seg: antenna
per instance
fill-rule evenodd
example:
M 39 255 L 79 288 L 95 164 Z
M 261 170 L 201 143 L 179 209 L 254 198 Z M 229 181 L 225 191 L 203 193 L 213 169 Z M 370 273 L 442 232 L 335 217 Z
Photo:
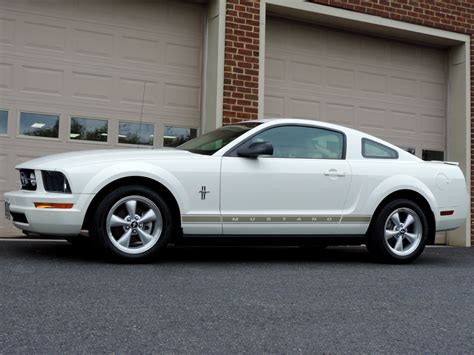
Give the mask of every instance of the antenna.
M 144 84 L 144 86 L 142 98 L 141 109 L 139 126 L 138 137 L 138 143 L 137 148 L 140 149 L 141 132 L 143 115 L 144 107 L 144 103 L 146 88 L 147 82 L 145 79 Z

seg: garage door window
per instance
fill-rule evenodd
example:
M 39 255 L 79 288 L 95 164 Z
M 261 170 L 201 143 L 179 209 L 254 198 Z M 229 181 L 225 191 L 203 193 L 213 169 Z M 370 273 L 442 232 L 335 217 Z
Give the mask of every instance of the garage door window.
M 0 135 L 6 135 L 8 132 L 8 111 L 0 110 Z
M 197 135 L 197 129 L 191 128 L 176 127 L 170 126 L 165 126 L 164 134 L 163 147 L 176 147 L 196 137 Z
M 154 141 L 154 124 L 141 123 L 123 122 L 119 122 L 119 129 L 118 142 L 126 144 L 137 144 L 148 145 L 152 146 Z
M 59 126 L 59 116 L 53 115 L 34 113 L 20 112 L 20 134 L 27 136 L 43 137 L 54 138 L 58 138 Z
M 95 119 L 76 117 L 71 117 L 71 123 L 70 138 L 74 140 L 96 141 L 101 142 L 106 142 L 108 134 L 108 121 L 106 120 Z

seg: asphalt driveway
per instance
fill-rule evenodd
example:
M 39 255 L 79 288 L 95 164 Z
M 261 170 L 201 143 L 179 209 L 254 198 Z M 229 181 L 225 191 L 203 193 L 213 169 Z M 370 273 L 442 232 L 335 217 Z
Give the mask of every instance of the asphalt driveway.
M 96 254 L 61 241 L 0 240 L 0 353 L 152 353 L 312 353 L 317 352 L 474 353 L 474 248 L 429 247 L 416 263 L 405 266 L 372 264 L 364 247 L 335 247 L 319 252 L 294 248 L 168 248 L 162 256 L 162 261 L 144 265 L 126 265 L 105 263 Z

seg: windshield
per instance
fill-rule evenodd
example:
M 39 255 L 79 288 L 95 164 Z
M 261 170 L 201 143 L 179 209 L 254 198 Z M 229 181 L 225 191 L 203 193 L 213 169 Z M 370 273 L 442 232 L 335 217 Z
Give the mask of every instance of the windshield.
M 246 122 L 246 123 L 224 126 L 220 128 L 193 139 L 177 147 L 177 149 L 186 150 L 194 153 L 207 155 L 211 155 L 228 144 L 241 135 L 260 124 L 262 122 Z

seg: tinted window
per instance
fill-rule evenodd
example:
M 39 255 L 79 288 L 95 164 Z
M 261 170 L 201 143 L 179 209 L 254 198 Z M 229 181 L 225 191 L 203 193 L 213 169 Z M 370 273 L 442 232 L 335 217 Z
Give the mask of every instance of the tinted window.
M 179 149 L 186 150 L 194 153 L 207 155 L 211 155 L 243 134 L 260 124 L 260 122 L 246 122 L 238 124 L 225 126 L 193 139 L 177 147 Z
M 273 157 L 284 158 L 301 158 L 324 159 L 343 159 L 344 139 L 343 134 L 335 131 L 305 126 L 278 126 L 280 127 L 271 128 L 251 138 L 245 145 L 249 145 L 255 142 L 270 142 L 273 146 Z
M 58 138 L 59 126 L 59 116 L 55 115 L 51 115 L 34 113 L 30 113 L 20 112 L 20 134 L 22 135 L 44 137 Z
M 362 153 L 363 157 L 367 158 L 384 159 L 397 159 L 398 155 L 397 151 L 384 145 L 368 139 L 364 138 L 362 140 Z
M 139 123 L 123 122 L 119 122 L 119 130 L 118 141 L 119 143 L 132 144 L 153 145 L 154 137 L 154 124 Z
M 71 125 L 70 138 L 76 140 L 101 141 L 107 141 L 108 129 L 108 121 L 106 120 L 93 119 L 76 117 L 71 117 Z
M 0 110 L 0 134 L 7 134 L 8 132 L 8 111 Z
M 165 126 L 163 146 L 168 147 L 176 147 L 194 138 L 196 138 L 197 134 L 197 129 L 189 128 L 177 127 L 169 126 Z

